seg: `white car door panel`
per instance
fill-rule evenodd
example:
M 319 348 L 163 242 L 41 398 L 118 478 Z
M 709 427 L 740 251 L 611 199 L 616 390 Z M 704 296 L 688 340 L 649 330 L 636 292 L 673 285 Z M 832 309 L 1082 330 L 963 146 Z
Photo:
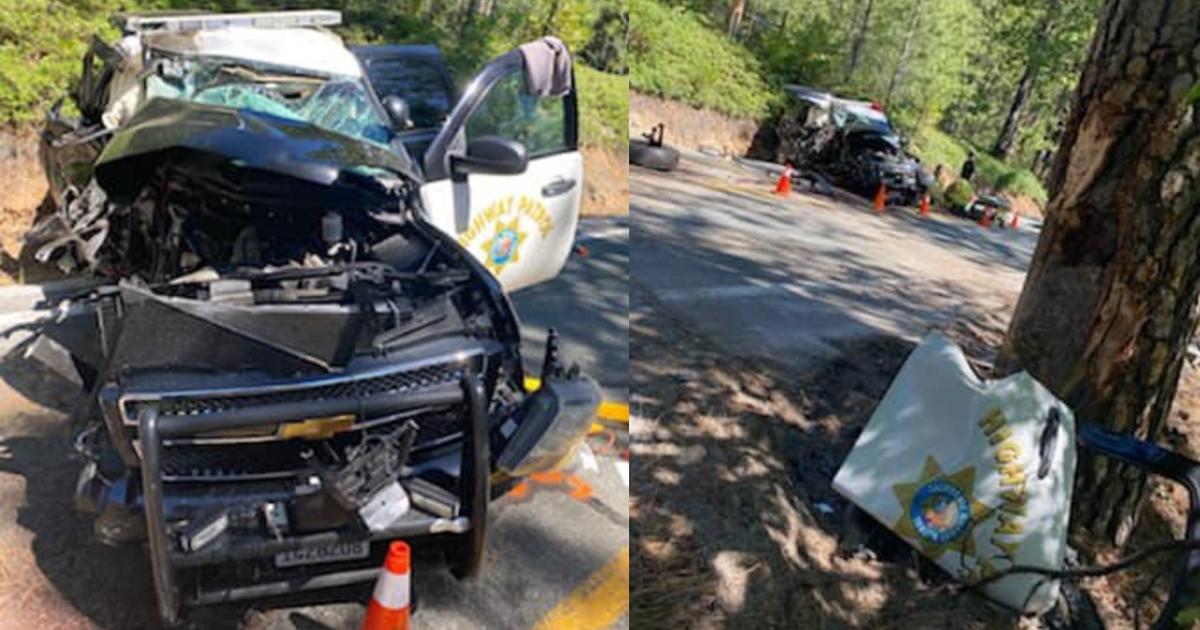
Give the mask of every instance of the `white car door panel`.
M 572 248 L 577 227 L 582 185 L 582 157 L 577 151 L 572 151 L 530 161 L 525 173 L 518 175 L 471 174 L 465 182 L 455 182 L 448 178 L 428 184 L 422 188 L 422 200 L 431 221 L 436 227 L 453 236 L 511 291 L 536 284 L 555 277 L 564 265 Z
M 577 117 L 574 91 L 563 97 L 537 97 L 525 93 L 520 53 L 512 52 L 490 63 L 472 82 L 425 156 L 427 182 L 420 191 L 429 222 L 453 237 L 495 275 L 507 291 L 513 291 L 551 279 L 562 270 L 573 245 L 582 197 L 583 179 L 582 157 L 577 148 Z M 511 174 L 455 171 L 454 161 L 464 155 L 473 140 L 489 136 L 518 141 L 524 146 L 528 160 L 522 172 Z

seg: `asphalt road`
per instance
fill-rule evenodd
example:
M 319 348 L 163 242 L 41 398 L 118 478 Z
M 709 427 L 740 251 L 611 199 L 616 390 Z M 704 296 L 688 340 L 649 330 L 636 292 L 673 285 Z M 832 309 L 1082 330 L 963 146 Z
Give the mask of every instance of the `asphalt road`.
M 583 220 L 578 230 L 577 245 L 562 274 L 553 281 L 525 289 L 515 294 L 514 301 L 523 330 L 523 355 L 530 374 L 536 376 L 540 371 L 548 328 L 554 327 L 559 335 L 562 356 L 566 361 L 578 363 L 585 373 L 591 374 L 603 389 L 608 400 L 628 401 L 629 277 L 629 217 Z
M 142 548 L 108 549 L 92 541 L 90 520 L 72 511 L 73 483 L 80 464 L 70 456 L 66 413 L 75 399 L 71 387 L 22 356 L 21 342 L 36 330 L 30 313 L 0 316 L 0 380 L 0 588 L 0 630 L 31 627 L 129 629 L 156 627 L 147 560 Z M 457 582 L 445 570 L 415 565 L 413 628 L 464 629 L 471 628 L 628 627 L 628 461 L 626 436 L 621 431 L 590 437 L 589 446 L 559 475 L 542 476 L 493 503 L 486 566 L 481 576 L 469 582 Z M 607 396 L 624 402 L 628 393 L 628 223 L 610 220 L 581 224 L 581 240 L 587 255 L 573 255 L 560 278 L 514 296 L 526 341 L 524 351 L 531 374 L 537 375 L 547 327 L 553 326 L 562 333 L 564 354 L 601 382 Z M 202 627 L 317 630 L 359 627 L 369 584 L 288 603 L 262 602 L 254 606 L 201 611 Z M 31 291 L 19 289 L 0 293 L 0 309 L 32 301 Z
M 632 303 L 631 319 L 636 327 L 639 310 L 664 307 L 728 351 L 745 356 L 764 356 L 798 365 L 834 354 L 839 341 L 879 334 L 918 338 L 927 330 L 961 318 L 1006 317 L 1019 290 L 1039 232 L 1028 221 L 1019 229 L 984 229 L 969 221 L 939 213 L 921 218 L 912 209 L 892 209 L 877 215 L 866 201 L 841 192 L 829 197 L 800 189 L 785 198 L 772 194 L 776 175 L 759 165 L 743 164 L 691 153 L 669 174 L 633 167 L 630 173 L 634 284 L 647 300 Z

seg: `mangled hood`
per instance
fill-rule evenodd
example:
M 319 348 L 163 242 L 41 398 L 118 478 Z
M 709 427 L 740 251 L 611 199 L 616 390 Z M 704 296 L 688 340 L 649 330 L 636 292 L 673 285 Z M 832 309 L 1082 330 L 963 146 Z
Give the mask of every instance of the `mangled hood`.
M 110 141 L 94 166 L 97 181 L 112 200 L 129 203 L 162 169 L 173 169 L 183 177 L 217 193 L 248 202 L 260 202 L 284 198 L 304 206 L 362 206 L 378 202 L 402 178 L 417 180 L 410 164 L 388 148 L 323 129 L 309 123 L 241 109 L 160 98 L 147 102 Z
M 903 145 L 900 136 L 889 129 L 880 126 L 864 125 L 855 124 L 847 127 L 846 135 L 853 142 L 871 148 L 885 150 L 900 151 Z

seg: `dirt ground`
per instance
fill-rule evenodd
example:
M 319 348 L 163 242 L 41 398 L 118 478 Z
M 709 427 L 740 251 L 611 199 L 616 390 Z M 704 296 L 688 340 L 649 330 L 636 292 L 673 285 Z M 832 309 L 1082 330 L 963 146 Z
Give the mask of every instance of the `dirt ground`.
M 0 285 L 12 283 L 24 233 L 33 222 L 34 217 L 47 195 L 47 183 L 37 154 L 37 135 L 33 129 L 0 129 L 0 172 L 5 175 L 4 186 L 0 187 L 0 273 Z
M 629 191 L 629 166 L 626 152 L 584 145 L 581 149 L 584 161 L 584 194 L 581 212 L 582 216 L 602 217 L 606 216 L 627 215 L 629 211 L 628 203 Z
M 757 120 L 732 118 L 714 111 L 699 108 L 630 91 L 629 137 L 637 138 L 659 123 L 665 124 L 664 137 L 666 144 L 697 150 L 714 150 L 722 155 L 746 155 L 758 126 Z
M 922 560 L 903 543 L 853 509 L 830 486 L 832 477 L 913 344 L 887 335 L 844 343 L 841 355 L 800 374 L 763 360 L 747 361 L 733 357 L 664 312 L 649 294 L 633 289 L 631 322 L 634 402 L 631 534 L 637 542 L 632 571 L 632 617 L 645 627 L 874 628 L 1061 628 L 1062 618 L 1053 613 L 1042 620 L 1022 618 L 969 593 L 960 593 L 940 571 Z M 1132 603 L 1159 570 L 1178 566 L 1166 558 L 1111 577 L 1087 580 L 1082 584 L 1108 628 L 1135 627 Z M 1161 481 L 1154 484 L 1130 550 L 1181 535 L 1187 496 Z M 1165 437 L 1168 445 L 1194 457 L 1200 444 L 1200 429 L 1185 422 L 1200 411 L 1200 373 L 1188 367 Z M 972 358 L 989 362 L 1003 335 L 1004 322 L 998 317 L 946 329 Z M 1140 599 L 1143 625 L 1163 603 L 1169 575 Z M 1118 558 L 1109 549 L 1093 548 L 1100 563 Z

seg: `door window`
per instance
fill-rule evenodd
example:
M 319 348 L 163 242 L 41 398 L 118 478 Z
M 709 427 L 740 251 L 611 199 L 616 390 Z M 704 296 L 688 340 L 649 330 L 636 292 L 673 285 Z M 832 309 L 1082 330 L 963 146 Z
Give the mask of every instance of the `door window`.
M 566 109 L 566 99 L 562 97 L 540 97 L 526 93 L 524 86 L 524 74 L 519 72 L 510 74 L 499 80 L 467 120 L 465 130 L 467 142 L 481 136 L 492 135 L 519 141 L 526 145 L 530 158 L 572 150 L 567 132 Z
M 371 84 L 380 98 L 397 95 L 408 103 L 414 129 L 438 129 L 448 116 L 453 104 L 450 91 L 445 81 L 442 67 L 422 58 L 370 58 L 367 70 Z

